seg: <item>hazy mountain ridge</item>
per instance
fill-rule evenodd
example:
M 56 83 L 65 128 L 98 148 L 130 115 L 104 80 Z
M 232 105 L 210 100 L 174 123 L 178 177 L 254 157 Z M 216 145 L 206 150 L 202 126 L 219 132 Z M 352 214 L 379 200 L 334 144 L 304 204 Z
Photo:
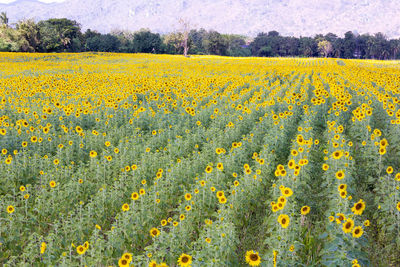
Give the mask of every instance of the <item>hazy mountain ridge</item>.
M 104 33 L 116 29 L 122 29 L 137 30 L 141 28 L 147 28 L 160 33 L 170 32 L 178 28 L 177 22 L 180 17 L 189 18 L 194 28 L 213 29 L 223 33 L 238 33 L 253 36 L 262 31 L 276 30 L 284 35 L 311 36 L 317 33 L 325 33 L 332 32 L 340 35 L 349 30 L 356 30 L 361 33 L 371 33 L 382 32 L 391 38 L 400 37 L 400 7 L 396 0 L 378 0 L 374 1 L 366 0 L 353 1 L 349 0 L 311 0 L 307 1 L 293 0 L 207 0 L 200 1 L 192 0 L 171 1 L 167 0 L 139 0 L 133 1 L 111 0 L 86 0 L 83 7 L 81 0 L 67 0 L 61 3 L 52 3 L 48 4 L 32 0 L 20 0 L 10 4 L 0 4 L 0 11 L 7 12 L 11 23 L 23 18 L 33 18 L 37 20 L 59 17 L 66 17 L 80 22 L 83 29 L 91 28 Z

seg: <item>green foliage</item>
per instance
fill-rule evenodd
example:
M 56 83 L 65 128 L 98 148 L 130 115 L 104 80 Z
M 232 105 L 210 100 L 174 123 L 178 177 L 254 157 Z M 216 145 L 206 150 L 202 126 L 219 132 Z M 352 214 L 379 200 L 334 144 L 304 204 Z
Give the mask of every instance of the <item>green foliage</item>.
M 9 18 L 8 18 L 6 13 L 5 12 L 1 12 L 0 17 L 1 26 L 6 25 L 4 26 L 8 26 Z
M 161 38 L 159 34 L 152 33 L 151 31 L 146 29 L 143 29 L 139 31 L 134 33 L 133 36 L 132 45 L 135 52 L 140 53 L 161 53 L 162 51 L 162 42 Z
M 20 20 L 16 25 L 16 29 L 9 27 L 7 15 L 3 11 L 0 17 L 2 29 L 0 33 L 0 51 L 44 52 L 76 52 L 87 51 L 106 52 L 182 54 L 186 43 L 184 36 L 187 36 L 187 46 L 189 54 L 204 54 L 240 57 L 256 56 L 267 57 L 316 57 L 320 56 L 342 58 L 400 59 L 400 40 L 395 39 L 389 40 L 382 33 L 357 35 L 351 32 L 346 32 L 343 39 L 332 33 L 324 35 L 318 34 L 313 37 L 298 37 L 282 36 L 276 30 L 265 33 L 261 32 L 250 42 L 249 37 L 233 34 L 222 34 L 214 30 L 196 29 L 190 30 L 188 22 L 182 22 L 185 28 L 184 32 L 173 32 L 161 35 L 145 29 L 135 32 L 114 30 L 110 33 L 102 34 L 89 29 L 83 34 L 80 29 L 80 25 L 75 21 L 64 18 L 39 21 L 37 25 L 32 19 Z
M 49 19 L 44 21 L 40 21 L 38 24 L 39 31 L 41 42 L 40 50 L 44 52 L 76 52 L 81 51 L 81 44 L 82 34 L 80 30 L 80 25 L 75 21 L 64 18 L 60 19 Z
M 11 52 L 19 51 L 19 44 L 18 33 L 15 29 L 11 28 L 6 25 L 1 25 L 0 28 L 0 49 L 3 51 L 13 51 Z
M 227 43 L 226 41 L 221 34 L 215 31 L 209 31 L 203 40 L 203 47 L 204 47 L 207 54 L 218 55 L 225 55 L 226 53 L 227 47 Z
M 39 28 L 38 27 L 33 20 L 23 20 L 18 22 L 16 26 L 16 30 L 17 30 L 20 42 L 20 50 L 24 52 L 34 52 L 38 51 L 40 44 Z
M 85 50 L 87 51 L 91 51 L 100 52 L 98 51 L 107 52 L 111 52 L 118 51 L 119 48 L 128 50 L 129 48 L 130 47 L 122 48 L 121 46 L 120 39 L 117 37 L 113 35 L 109 34 L 105 34 L 105 35 L 95 32 L 88 30 L 87 30 L 84 35 L 85 43 Z

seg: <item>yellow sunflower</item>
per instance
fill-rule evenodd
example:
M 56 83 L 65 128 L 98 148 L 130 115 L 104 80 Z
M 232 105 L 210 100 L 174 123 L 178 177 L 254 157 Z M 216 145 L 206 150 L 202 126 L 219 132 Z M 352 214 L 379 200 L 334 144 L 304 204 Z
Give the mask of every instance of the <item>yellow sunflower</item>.
M 387 173 L 389 174 L 393 173 L 393 167 L 392 166 L 388 166 L 386 170 Z
M 346 220 L 346 218 L 344 214 L 342 213 L 337 213 L 336 216 L 337 216 L 336 220 L 337 224 L 339 224 Z
M 281 214 L 280 216 L 279 214 L 278 221 L 281 225 L 282 228 L 287 228 L 289 226 L 290 220 L 289 216 L 285 214 Z
M 206 172 L 207 173 L 211 173 L 213 169 L 211 166 L 207 166 L 205 170 Z
M 129 211 L 129 204 L 126 203 L 122 205 L 122 211 Z
M 156 236 L 160 235 L 160 231 L 156 228 L 151 228 L 150 233 L 150 234 L 152 237 L 156 237 Z
M 281 193 L 286 197 L 290 197 L 293 193 L 293 191 L 288 187 L 284 187 L 286 188 L 281 189 Z
M 133 192 L 131 195 L 131 199 L 133 200 L 137 200 L 139 198 L 139 194 L 137 192 Z
M 42 254 L 44 254 L 45 251 L 47 246 L 45 242 L 43 242 L 41 243 L 40 252 Z
M 97 156 L 97 152 L 93 150 L 89 152 L 91 153 L 89 154 L 91 158 L 95 158 Z
M 308 206 L 303 206 L 301 209 L 301 214 L 303 215 L 307 215 L 310 211 L 310 207 Z
M 326 171 L 329 169 L 329 165 L 324 163 L 322 166 L 322 168 L 325 172 Z
M 247 251 L 246 254 L 245 259 L 247 263 L 251 266 L 259 266 L 261 262 L 261 259 L 258 253 L 258 252 L 251 250 L 249 251 Z
M 363 232 L 363 228 L 361 226 L 357 226 L 356 228 L 355 226 L 352 232 L 352 236 L 355 238 L 358 238 L 362 236 Z
M 343 226 L 342 229 L 344 233 L 350 233 L 352 230 L 354 226 L 354 221 L 352 219 L 348 218 L 344 224 L 343 222 Z
M 124 258 L 120 258 L 118 262 L 118 266 L 120 267 L 124 267 L 129 266 L 130 262 L 126 259 Z
M 352 210 L 352 212 L 356 215 L 361 215 L 365 209 L 365 202 L 361 199 L 360 198 L 359 202 L 355 203 L 351 210 Z
M 335 159 L 340 159 L 343 155 L 343 151 L 336 151 L 332 153 L 332 157 Z
M 347 185 L 345 184 L 340 184 L 338 187 L 338 191 L 341 192 L 342 191 L 346 191 L 347 187 Z
M 191 256 L 184 253 L 182 253 L 177 262 L 179 266 L 185 267 L 186 266 L 190 266 L 190 265 L 192 262 L 192 258 Z
M 337 172 L 336 173 L 336 178 L 339 180 L 343 179 L 345 176 L 344 172 L 341 170 Z
M 84 246 L 80 245 L 79 245 L 76 250 L 78 254 L 82 255 L 83 254 L 87 251 L 86 250 Z
M 224 204 L 227 202 L 226 196 L 225 198 L 224 196 L 219 198 L 219 203 Z
M 54 188 L 56 186 L 56 182 L 53 180 L 49 182 L 50 187 Z

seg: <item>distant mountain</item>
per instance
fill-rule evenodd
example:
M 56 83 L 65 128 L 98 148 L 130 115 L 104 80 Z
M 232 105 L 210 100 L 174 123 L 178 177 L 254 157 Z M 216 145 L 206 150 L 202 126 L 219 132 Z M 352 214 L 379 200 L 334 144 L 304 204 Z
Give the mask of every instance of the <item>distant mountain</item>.
M 23 18 L 33 18 L 37 20 L 66 17 L 77 21 L 81 23 L 83 30 L 89 28 L 105 33 L 114 29 L 129 30 L 137 30 L 141 28 L 147 28 L 157 32 L 164 33 L 173 31 L 178 28 L 178 19 L 181 17 L 189 19 L 194 28 L 214 29 L 222 33 L 238 33 L 253 36 L 260 32 L 267 32 L 271 30 L 278 30 L 282 35 L 307 36 L 312 36 L 317 33 L 324 33 L 332 32 L 342 36 L 348 30 L 357 31 L 361 33 L 371 33 L 382 32 L 391 38 L 400 38 L 400 9 L 399 0 L 272 0 L 67 0 L 61 3 L 53 3 L 47 4 L 33 0 L 19 0 L 9 4 L 0 4 L 0 11 L 6 11 L 11 23 Z

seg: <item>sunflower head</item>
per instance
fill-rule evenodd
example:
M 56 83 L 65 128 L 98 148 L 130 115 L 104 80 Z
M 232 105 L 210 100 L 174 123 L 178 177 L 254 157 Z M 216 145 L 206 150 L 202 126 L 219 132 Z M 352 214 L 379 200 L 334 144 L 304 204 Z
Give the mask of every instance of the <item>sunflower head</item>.
M 182 267 L 189 266 L 192 262 L 192 258 L 191 256 L 184 253 L 182 254 L 181 255 L 178 260 L 178 265 Z
M 282 228 L 287 228 L 289 226 L 290 220 L 289 216 L 285 214 L 281 214 L 280 216 L 279 214 L 278 221 L 280 224 Z
M 338 186 L 338 190 L 339 192 L 344 191 L 347 189 L 347 185 L 345 184 L 341 184 Z
M 121 267 L 129 266 L 130 262 L 124 258 L 122 258 L 124 257 L 120 258 L 118 262 L 118 266 Z
M 307 215 L 310 211 L 310 207 L 308 206 L 303 206 L 301 209 L 301 214 L 303 215 Z
M 339 180 L 343 179 L 345 176 L 344 172 L 342 170 L 338 170 L 340 171 L 336 172 L 336 178 Z
M 97 156 L 97 152 L 93 150 L 91 151 L 90 151 L 89 155 L 91 158 L 95 158 Z
M 78 254 L 82 255 L 83 254 L 87 251 L 86 250 L 84 246 L 80 245 L 79 245 L 76 250 Z
M 52 180 L 52 181 L 49 182 L 50 187 L 54 188 L 56 186 L 56 182 Z
M 334 153 L 333 151 L 332 157 L 335 159 L 339 159 L 343 156 L 343 152 L 341 151 L 335 151 Z
M 249 251 L 247 251 L 245 257 L 246 262 L 251 266 L 259 266 L 261 262 L 261 259 L 258 253 L 258 252 L 251 250 Z
M 10 215 L 11 214 L 15 211 L 14 207 L 10 205 L 10 206 L 7 207 L 7 211 Z
M 150 234 L 152 237 L 156 237 L 156 236 L 160 235 L 160 231 L 156 228 L 151 228 L 150 233 Z
M 126 203 L 122 205 L 122 211 L 128 211 L 129 209 L 129 204 Z
M 225 196 L 223 196 L 219 198 L 219 203 L 224 204 L 228 201 L 227 200 Z
M 387 173 L 389 174 L 393 173 L 393 167 L 392 166 L 388 166 L 386 170 Z
M 365 209 L 365 202 L 361 199 L 360 198 L 359 202 L 355 203 L 352 209 L 351 209 L 354 214 L 357 215 L 361 215 Z
M 131 195 L 131 199 L 133 200 L 137 200 L 139 198 L 139 194 L 137 192 L 133 192 Z
M 347 219 L 345 223 L 343 223 L 343 225 L 342 229 L 344 233 L 347 233 L 351 232 L 354 226 L 354 221 L 351 219 Z
M 282 189 L 282 194 L 286 197 L 290 197 L 293 193 L 294 192 L 290 189 L 292 188 L 287 187 L 286 188 L 285 187 L 283 191 Z
M 363 232 L 363 228 L 361 226 L 357 226 L 356 228 L 355 226 L 352 232 L 352 236 L 355 238 L 358 238 L 362 236 Z
M 207 166 L 205 170 L 207 174 L 208 173 L 211 173 L 212 171 L 212 167 L 211 166 Z
M 339 224 L 345 220 L 346 220 L 346 218 L 344 214 L 342 213 L 337 213 L 336 215 L 337 217 L 336 222 Z

